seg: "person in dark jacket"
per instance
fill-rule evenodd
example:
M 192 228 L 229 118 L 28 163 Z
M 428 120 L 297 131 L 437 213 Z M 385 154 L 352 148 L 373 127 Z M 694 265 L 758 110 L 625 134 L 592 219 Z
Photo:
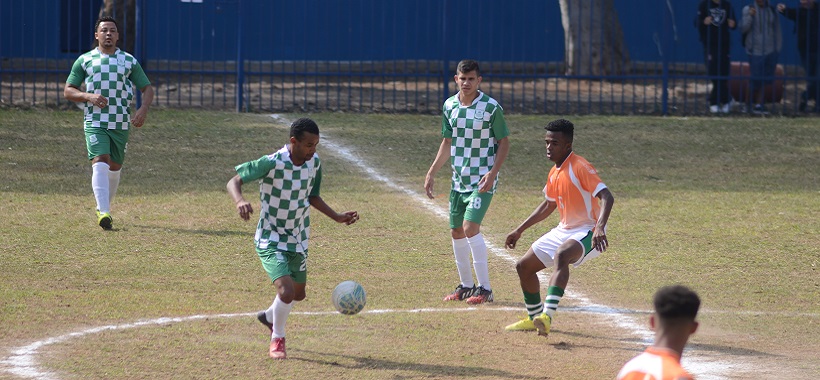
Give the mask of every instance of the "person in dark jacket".
M 754 0 L 754 2 L 744 7 L 741 12 L 740 30 L 743 35 L 743 43 L 748 56 L 751 77 L 750 86 L 750 97 L 747 107 L 754 103 L 754 107 L 750 109 L 754 115 L 765 115 L 769 113 L 764 104 L 767 99 L 770 103 L 773 99 L 764 97 L 764 86 L 773 84 L 780 52 L 782 47 L 782 35 L 780 23 L 774 6 L 769 5 L 769 0 Z
M 712 81 L 712 89 L 708 99 L 711 113 L 729 113 L 730 96 L 728 85 L 728 76 L 730 72 L 730 29 L 735 29 L 736 25 L 735 14 L 729 0 L 702 0 L 699 5 L 696 21 L 700 36 L 700 40 L 703 45 L 705 62 L 708 74 Z
M 818 73 L 818 56 L 820 52 L 820 38 L 818 38 L 818 27 L 820 24 L 820 7 L 815 0 L 800 0 L 800 6 L 797 8 L 789 8 L 785 4 L 781 3 L 777 5 L 777 11 L 789 19 L 795 22 L 795 30 L 797 37 L 797 46 L 801 61 L 806 73 L 807 81 L 807 87 L 806 91 L 802 92 L 799 109 L 802 113 L 806 110 L 807 102 L 810 98 L 815 101 L 814 112 L 820 111 L 820 92 Z

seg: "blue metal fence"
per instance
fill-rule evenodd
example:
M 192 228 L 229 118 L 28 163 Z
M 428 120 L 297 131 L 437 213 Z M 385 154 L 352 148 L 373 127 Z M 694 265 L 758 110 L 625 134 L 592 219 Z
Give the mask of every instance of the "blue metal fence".
M 706 113 L 710 81 L 703 64 L 703 53 L 693 21 L 698 2 L 689 0 L 616 0 L 615 5 L 632 61 L 632 72 L 618 75 L 588 76 L 564 74 L 564 34 L 558 2 L 538 0 L 456 2 L 452 0 L 419 0 L 398 2 L 373 0 L 131 0 L 136 8 L 131 25 L 121 20 L 121 48 L 128 33 L 134 42 L 128 49 L 139 59 L 156 89 L 158 106 L 265 111 L 438 112 L 443 100 L 456 91 L 452 79 L 457 61 L 465 57 L 481 61 L 484 80 L 482 89 L 500 101 L 507 112 L 526 113 L 668 114 L 683 115 Z M 73 59 L 91 48 L 94 24 L 104 0 L 6 0 L 0 10 L 0 104 L 68 106 L 61 93 Z M 783 95 L 773 111 L 786 114 L 797 113 L 798 96 L 806 86 L 796 49 L 792 22 L 781 19 L 784 46 L 781 55 Z M 732 61 L 746 62 L 747 58 L 736 32 L 732 32 Z M 741 4 L 735 4 L 735 11 L 740 18 Z

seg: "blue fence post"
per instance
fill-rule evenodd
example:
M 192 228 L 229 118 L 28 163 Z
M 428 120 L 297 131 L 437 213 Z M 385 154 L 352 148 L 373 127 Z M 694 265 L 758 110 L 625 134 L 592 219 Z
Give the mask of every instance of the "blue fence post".
M 442 103 L 449 98 L 449 90 L 448 92 L 449 84 L 448 75 L 449 67 L 447 37 L 447 31 L 446 27 L 448 18 L 447 11 L 449 1 L 445 0 L 442 3 L 442 8 L 441 29 L 442 33 L 441 40 L 441 54 L 442 60 L 441 75 L 443 87 L 442 94 L 442 99 L 437 103 Z
M 670 45 L 669 36 L 669 28 L 672 23 L 670 11 L 665 6 L 661 5 L 664 15 L 663 14 L 662 39 L 661 48 L 662 70 L 662 115 L 666 116 L 668 115 L 669 91 L 668 87 L 669 83 L 669 63 L 667 51 Z
M 135 4 L 135 30 L 130 32 L 135 34 L 134 43 L 134 51 L 130 52 L 136 57 L 138 62 L 144 67 L 146 63 L 143 60 L 141 48 L 142 28 L 142 16 L 141 14 L 143 2 L 142 0 L 137 0 Z M 142 100 L 141 91 L 138 90 L 134 92 L 136 92 L 136 106 L 138 110 L 141 106 Z
M 237 51 L 236 74 L 236 112 L 242 112 L 243 107 L 244 87 L 244 61 L 242 45 L 243 37 L 243 28 L 244 22 L 242 0 L 237 0 Z

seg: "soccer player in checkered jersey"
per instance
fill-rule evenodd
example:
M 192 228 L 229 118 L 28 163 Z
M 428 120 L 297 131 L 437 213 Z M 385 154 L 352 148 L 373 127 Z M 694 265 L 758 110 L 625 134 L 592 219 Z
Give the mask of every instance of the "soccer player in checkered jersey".
M 679 285 L 662 287 L 655 294 L 653 302 L 655 311 L 649 318 L 650 327 L 655 331 L 654 343 L 643 352 L 626 363 L 618 373 L 616 380 L 642 380 L 646 379 L 663 380 L 692 380 L 693 378 L 680 364 L 681 356 L 690 336 L 695 333 L 699 324 L 696 319 L 700 304 L 700 300 L 697 294 L 689 288 Z
M 269 356 L 274 359 L 285 359 L 285 324 L 294 302 L 303 300 L 306 295 L 308 244 L 310 229 L 309 211 L 312 206 L 335 221 L 349 225 L 354 223 L 360 218 L 356 211 L 337 213 L 319 196 L 322 177 L 321 161 L 315 152 L 320 139 L 318 125 L 312 119 L 302 118 L 292 122 L 289 143 L 277 151 L 253 161 L 246 162 L 235 167 L 237 174 L 227 183 L 227 189 L 235 204 L 240 217 L 248 221 L 253 211 L 251 204 L 242 197 L 241 185 L 260 179 L 260 196 L 261 200 L 260 215 L 254 239 L 257 253 L 276 290 L 276 296 L 271 306 L 257 315 L 258 320 L 270 330 L 271 336 Z
M 578 266 L 597 256 L 608 248 L 606 226 L 615 200 L 607 186 L 601 181 L 595 168 L 582 157 L 573 152 L 574 125 L 568 120 L 560 119 L 548 123 L 545 140 L 547 158 L 555 164 L 550 170 L 544 190 L 545 198 L 525 220 L 506 237 L 505 246 L 512 250 L 525 230 L 545 219 L 557 209 L 560 216 L 559 224 L 533 243 L 525 255 L 517 262 L 516 266 L 528 315 L 520 321 L 507 326 L 506 331 L 538 331 L 539 335 L 547 336 L 559 302 L 563 295 L 569 280 L 569 265 Z M 553 267 L 546 298 L 541 302 L 540 285 L 537 272 L 548 267 Z
M 95 24 L 95 37 L 98 47 L 80 56 L 74 63 L 65 85 L 64 95 L 67 100 L 82 104 L 84 111 L 84 128 L 88 157 L 92 164 L 92 188 L 96 200 L 97 222 L 104 230 L 112 230 L 113 220 L 110 214 L 111 203 L 119 185 L 122 165 L 124 161 L 131 125 L 139 128 L 143 125 L 154 97 L 154 90 L 139 63 L 133 56 L 117 48 L 119 36 L 117 23 L 112 17 L 100 17 Z M 142 105 L 131 118 L 131 101 L 134 95 L 134 85 L 143 93 Z M 79 88 L 85 82 L 85 92 Z
M 449 197 L 450 203 L 449 209 L 452 244 L 460 282 L 454 292 L 444 297 L 445 301 L 467 300 L 470 305 L 493 301 L 493 294 L 490 282 L 487 263 L 488 257 L 487 248 L 480 229 L 483 218 L 489 207 L 498 182 L 498 174 L 509 152 L 508 130 L 501 107 L 498 102 L 478 89 L 482 79 L 478 63 L 472 60 L 462 60 L 458 65 L 454 80 L 460 90 L 443 103 L 442 141 L 436 156 L 426 176 L 425 189 L 428 197 L 433 198 L 434 176 L 449 159 L 452 170 L 452 185 Z M 477 282 L 473 280 L 470 258 L 471 254 Z

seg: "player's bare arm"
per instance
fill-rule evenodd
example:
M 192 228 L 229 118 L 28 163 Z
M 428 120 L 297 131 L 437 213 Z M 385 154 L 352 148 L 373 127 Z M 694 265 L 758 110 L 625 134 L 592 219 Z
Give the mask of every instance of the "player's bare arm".
M 346 225 L 350 225 L 359 220 L 359 214 L 355 211 L 348 211 L 340 213 L 335 212 L 320 196 L 309 197 L 309 204 L 338 223 L 343 223 Z
M 505 247 L 509 249 L 514 249 L 518 240 L 520 239 L 522 233 L 532 226 L 542 221 L 552 214 L 557 207 L 557 203 L 545 199 L 519 226 L 507 235 L 505 242 Z
M 592 243 L 594 248 L 603 253 L 608 247 L 608 241 L 605 232 L 605 228 L 609 218 L 614 201 L 614 197 L 607 187 L 599 192 L 596 196 L 601 202 L 601 210 L 597 220 L 597 222 L 593 232 Z
M 68 100 L 77 103 L 90 103 L 97 107 L 101 108 L 107 106 L 108 103 L 106 98 L 100 94 L 90 93 L 81 90 L 77 87 L 73 85 L 66 83 L 64 90 L 64 97 Z
M 434 184 L 434 178 L 439 169 L 450 159 L 450 153 L 451 139 L 447 138 L 443 138 L 436 156 L 426 176 L 424 185 L 426 193 L 429 198 L 434 198 L 433 188 Z
M 140 90 L 143 94 L 141 107 L 136 111 L 134 118 L 132 118 L 132 124 L 137 128 L 141 127 L 144 123 L 147 117 L 148 112 L 154 98 L 154 91 L 151 85 L 149 85 Z
M 497 176 L 508 154 L 510 145 L 509 139 L 506 137 L 498 141 L 498 152 L 497 150 L 493 168 L 480 179 L 478 186 L 479 186 L 478 191 L 481 193 L 491 190 Z
M 253 212 L 251 204 L 244 199 L 241 191 L 242 181 L 238 174 L 236 175 L 227 182 L 227 191 L 235 203 L 238 212 L 241 218 L 246 221 L 250 219 L 250 216 Z

